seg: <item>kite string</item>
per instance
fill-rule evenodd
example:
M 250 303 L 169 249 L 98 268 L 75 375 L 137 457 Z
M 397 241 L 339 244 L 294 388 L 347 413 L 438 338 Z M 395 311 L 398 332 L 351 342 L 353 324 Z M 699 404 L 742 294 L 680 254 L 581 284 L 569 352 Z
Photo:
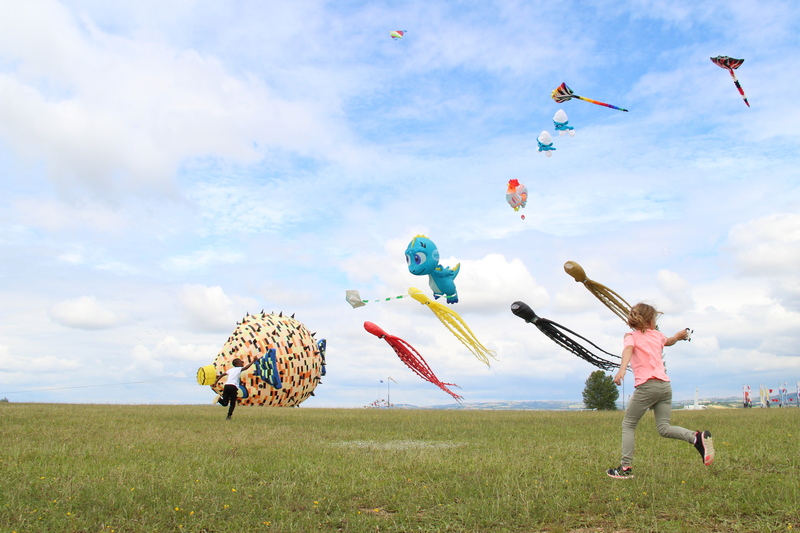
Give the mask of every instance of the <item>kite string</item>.
M 73 389 L 88 388 L 104 387 L 124 385 L 164 382 L 184 382 L 184 380 L 164 379 L 152 379 L 148 380 L 116 383 L 89 385 L 83 385 L 64 387 L 43 388 L 17 391 L 0 391 L 0 394 L 17 394 L 34 392 L 38 392 Z

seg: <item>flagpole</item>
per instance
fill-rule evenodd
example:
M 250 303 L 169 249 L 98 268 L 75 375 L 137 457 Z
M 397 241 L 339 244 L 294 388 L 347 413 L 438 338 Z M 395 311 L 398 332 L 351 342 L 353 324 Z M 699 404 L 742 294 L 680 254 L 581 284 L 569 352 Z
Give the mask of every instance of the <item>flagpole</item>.
M 387 378 L 387 400 L 388 408 L 391 408 L 390 393 L 390 385 L 391 377 Z

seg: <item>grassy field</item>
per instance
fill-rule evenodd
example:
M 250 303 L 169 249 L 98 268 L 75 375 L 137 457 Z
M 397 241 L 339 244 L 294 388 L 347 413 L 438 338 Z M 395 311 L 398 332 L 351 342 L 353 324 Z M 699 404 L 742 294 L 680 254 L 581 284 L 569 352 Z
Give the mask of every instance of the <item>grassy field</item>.
M 122 406 L 1 403 L 0 416 L 0 532 L 440 532 L 551 532 L 736 531 L 749 532 L 792 531 L 800 528 L 800 408 L 673 412 L 672 424 L 713 431 L 717 451 L 716 463 L 705 468 L 694 447 L 657 436 L 650 413 L 637 428 L 636 479 L 613 480 L 603 470 L 618 464 L 622 412 L 474 411 L 238 408 L 231 422 L 225 422 L 225 408 L 210 406 Z

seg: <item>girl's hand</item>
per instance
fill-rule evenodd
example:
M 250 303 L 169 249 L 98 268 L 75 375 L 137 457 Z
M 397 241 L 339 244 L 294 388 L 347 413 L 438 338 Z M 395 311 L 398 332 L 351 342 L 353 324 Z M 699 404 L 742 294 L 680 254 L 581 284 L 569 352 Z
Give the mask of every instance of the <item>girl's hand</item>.
M 616 375 L 613 380 L 614 383 L 619 386 L 622 382 L 623 381 L 625 376 L 625 372 L 624 370 L 620 370 Z

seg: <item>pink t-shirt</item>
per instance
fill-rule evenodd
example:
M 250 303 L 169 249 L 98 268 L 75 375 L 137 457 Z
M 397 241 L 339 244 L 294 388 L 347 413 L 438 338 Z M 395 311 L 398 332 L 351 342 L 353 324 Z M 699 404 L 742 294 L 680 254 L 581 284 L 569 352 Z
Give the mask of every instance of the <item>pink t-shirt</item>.
M 663 381 L 670 381 L 665 370 L 662 357 L 662 352 L 667 340 L 663 333 L 654 329 L 650 329 L 643 333 L 637 330 L 625 335 L 624 340 L 624 347 L 633 346 L 633 351 L 631 363 L 635 379 L 635 387 L 651 379 L 657 379 Z

